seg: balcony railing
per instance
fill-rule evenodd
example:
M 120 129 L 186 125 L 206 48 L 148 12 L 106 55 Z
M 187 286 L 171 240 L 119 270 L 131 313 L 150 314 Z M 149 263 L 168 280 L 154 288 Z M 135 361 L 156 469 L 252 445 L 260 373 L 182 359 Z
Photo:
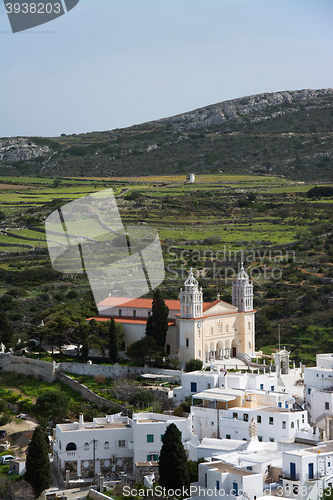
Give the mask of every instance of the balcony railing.
M 288 472 L 283 471 L 282 475 L 282 479 L 287 479 L 297 481 L 300 479 L 300 474 L 298 473 L 290 474 L 292 473 Z

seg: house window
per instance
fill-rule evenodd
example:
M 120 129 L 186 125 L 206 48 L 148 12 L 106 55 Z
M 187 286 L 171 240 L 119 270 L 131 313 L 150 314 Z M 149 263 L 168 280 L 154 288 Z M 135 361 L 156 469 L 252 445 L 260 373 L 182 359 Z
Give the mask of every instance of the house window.
M 273 425 L 274 421 L 273 423 L 273 417 L 269 417 L 269 425 Z
M 197 392 L 197 383 L 195 382 L 191 382 L 191 392 Z
M 271 391 L 274 391 L 274 386 L 271 386 Z
M 325 410 L 329 410 L 329 402 L 325 402 Z
M 158 454 L 148 454 L 147 457 L 147 461 L 158 461 Z
M 264 384 L 260 384 L 260 390 L 263 390 L 264 388 Z
M 153 434 L 149 434 L 148 436 L 147 434 L 147 442 L 154 442 L 154 436 Z
M 261 415 L 257 415 L 257 423 L 261 423 Z
M 252 471 L 253 469 L 253 467 L 251 466 L 247 466 L 247 470 Z
M 248 414 L 244 413 L 243 417 L 243 421 L 246 421 L 247 423 L 248 419 Z
M 109 443 L 107 440 L 104 444 L 104 449 L 109 449 Z M 122 445 L 120 443 L 123 441 L 119 441 L 118 443 L 120 447 Z M 125 447 L 125 444 L 124 445 Z
M 278 407 L 281 408 L 282 407 L 282 403 L 280 402 L 278 402 Z
M 311 390 L 312 389 L 308 388 L 307 392 L 310 396 L 311 392 Z
M 209 382 L 207 385 L 207 389 L 211 389 L 211 385 Z
M 84 445 L 84 450 L 89 450 L 89 443 L 86 442 Z
M 186 347 L 189 347 L 189 340 L 190 339 L 186 338 Z
M 274 438 L 270 437 L 269 440 L 269 442 L 274 442 Z
M 122 311 L 123 310 L 119 309 L 118 314 L 118 316 L 122 316 Z
M 231 435 L 230 434 L 226 434 L 226 439 L 231 439 Z
M 233 412 L 233 418 L 236 419 L 238 418 L 238 414 L 235 412 Z
M 118 446 L 121 447 L 125 447 L 125 440 L 119 440 L 118 442 Z M 107 444 L 109 443 L 104 443 Z M 106 449 L 106 446 L 105 447 Z
M 162 443 L 163 439 L 164 434 L 161 434 L 161 441 Z
M 294 428 L 294 422 L 291 422 L 291 428 Z
M 217 479 L 216 484 L 216 490 L 220 490 L 220 483 Z
M 133 310 L 133 317 L 136 317 L 136 310 Z
M 262 436 L 258 436 L 258 441 L 261 442 L 263 441 L 263 437 Z
M 210 423 L 211 426 L 214 426 L 214 422 L 212 420 Z
M 282 428 L 285 429 L 286 429 L 286 421 L 283 421 L 282 424 Z
M 305 416 L 306 415 L 302 414 L 302 423 L 305 423 Z

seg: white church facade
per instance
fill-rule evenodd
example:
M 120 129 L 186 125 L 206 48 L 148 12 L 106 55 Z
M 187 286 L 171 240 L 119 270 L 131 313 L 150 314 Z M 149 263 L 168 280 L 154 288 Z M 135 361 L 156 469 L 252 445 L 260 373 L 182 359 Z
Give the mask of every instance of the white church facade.
M 254 356 L 255 348 L 255 311 L 253 307 L 253 286 L 242 264 L 240 270 L 232 287 L 232 305 L 219 299 L 219 294 L 216 301 L 210 302 L 203 302 L 203 293 L 191 270 L 185 284 L 184 290 L 180 289 L 179 300 L 164 300 L 169 309 L 169 326 L 166 342 L 166 351 L 171 356 L 178 356 L 181 362 L 186 362 L 191 359 L 199 359 L 206 363 L 231 357 L 244 358 Z M 124 331 L 125 347 L 144 336 L 147 320 L 151 313 L 152 299 L 133 299 L 122 297 L 109 297 L 98 304 L 99 315 L 95 319 L 99 321 L 107 321 L 113 316 L 116 322 L 123 325 Z

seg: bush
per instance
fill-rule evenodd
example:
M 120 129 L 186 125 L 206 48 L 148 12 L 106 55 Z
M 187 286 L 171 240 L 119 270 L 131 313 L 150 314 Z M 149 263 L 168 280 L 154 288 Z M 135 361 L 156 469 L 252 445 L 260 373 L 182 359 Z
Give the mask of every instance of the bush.
M 150 391 L 144 390 L 140 390 L 138 391 L 137 391 L 130 397 L 129 402 L 132 404 L 136 404 L 139 400 L 139 402 L 143 402 L 150 403 L 155 401 L 156 397 L 154 393 Z
M 189 372 L 202 369 L 203 363 L 201 360 L 197 359 L 192 359 L 188 361 L 185 366 L 185 371 L 188 372 Z
M 96 381 L 98 385 L 104 385 L 106 380 L 106 377 L 102 375 L 99 374 L 94 376 L 94 380 Z

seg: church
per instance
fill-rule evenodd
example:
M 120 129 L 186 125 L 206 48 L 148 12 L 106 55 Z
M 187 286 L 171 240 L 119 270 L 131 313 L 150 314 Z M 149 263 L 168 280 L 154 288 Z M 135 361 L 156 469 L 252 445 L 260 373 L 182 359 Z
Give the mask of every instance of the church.
M 206 363 L 231 357 L 240 359 L 249 358 L 254 355 L 255 347 L 255 311 L 253 307 L 253 286 L 242 264 L 241 268 L 232 286 L 232 304 L 222 301 L 217 295 L 217 300 L 210 302 L 203 302 L 203 293 L 191 270 L 184 284 L 184 290 L 180 289 L 179 300 L 164 300 L 169 309 L 169 325 L 166 342 L 166 351 L 168 355 L 179 358 L 181 362 L 185 363 L 191 359 L 199 359 Z M 95 319 L 99 321 L 107 321 L 113 316 L 116 322 L 123 324 L 124 332 L 125 347 L 145 336 L 146 322 L 151 313 L 152 299 L 139 298 L 135 299 L 120 297 L 109 297 L 98 304 L 99 315 Z

